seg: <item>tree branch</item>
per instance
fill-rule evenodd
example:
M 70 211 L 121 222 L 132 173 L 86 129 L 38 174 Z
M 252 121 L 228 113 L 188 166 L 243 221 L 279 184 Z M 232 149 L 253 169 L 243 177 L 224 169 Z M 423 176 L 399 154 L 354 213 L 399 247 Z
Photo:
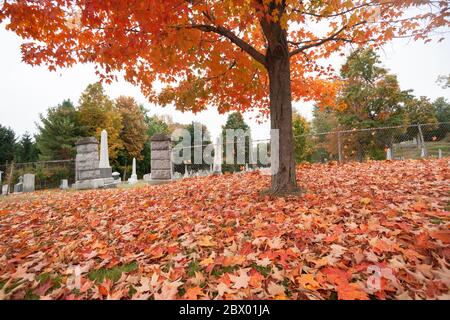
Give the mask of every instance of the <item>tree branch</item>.
M 328 42 L 333 41 L 339 41 L 352 42 L 351 40 L 340 37 L 338 37 L 344 30 L 349 28 L 349 25 L 345 25 L 328 37 L 327 38 L 312 40 L 306 41 L 310 43 L 296 49 L 290 52 L 289 57 L 291 57 L 308 49 L 319 46 Z M 350 27 L 350 29 L 363 24 L 367 22 L 366 21 L 362 21 L 358 23 Z
M 266 67 L 266 60 L 265 55 L 261 53 L 248 43 L 240 38 L 230 30 L 226 28 L 221 26 L 217 26 L 201 24 L 194 24 L 185 27 L 190 28 L 197 29 L 204 32 L 212 32 L 225 37 L 244 51 L 257 61 Z

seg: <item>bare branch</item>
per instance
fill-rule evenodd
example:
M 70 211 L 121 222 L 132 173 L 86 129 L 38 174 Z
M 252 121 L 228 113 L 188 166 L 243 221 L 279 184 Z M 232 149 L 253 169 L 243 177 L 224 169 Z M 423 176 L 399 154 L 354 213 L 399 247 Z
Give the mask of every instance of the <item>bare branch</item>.
M 201 24 L 192 24 L 194 25 L 185 26 L 185 28 L 190 28 L 197 29 L 204 32 L 212 32 L 220 35 L 225 37 L 244 51 L 257 61 L 266 67 L 266 60 L 265 56 L 248 43 L 240 38 L 230 30 L 226 28 L 221 26 L 217 26 Z
M 350 26 L 346 25 L 343 26 L 338 30 L 327 38 L 312 40 L 307 41 L 308 43 L 290 52 L 289 57 L 291 57 L 308 49 L 315 47 L 317 47 L 328 42 L 332 41 L 336 41 L 353 42 L 352 40 L 343 38 L 342 37 L 338 37 L 344 30 L 353 28 L 366 23 L 366 21 L 362 21 L 358 23 L 349 27 Z

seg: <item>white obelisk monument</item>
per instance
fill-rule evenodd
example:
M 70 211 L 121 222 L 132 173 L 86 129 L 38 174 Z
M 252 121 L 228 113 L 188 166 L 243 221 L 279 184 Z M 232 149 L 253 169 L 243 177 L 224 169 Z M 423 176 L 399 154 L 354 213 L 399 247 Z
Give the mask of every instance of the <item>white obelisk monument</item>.
M 130 178 L 129 177 L 128 182 L 129 184 L 133 184 L 137 183 L 138 179 L 137 180 L 136 167 L 136 160 L 137 159 L 133 158 L 132 167 L 132 174 Z
M 222 174 L 222 140 L 219 136 L 216 141 L 216 147 L 214 151 L 214 159 L 213 164 L 214 162 L 213 169 L 213 174 Z
M 100 159 L 99 163 L 100 173 L 102 178 L 112 178 L 112 169 L 109 162 L 108 147 L 108 143 L 107 132 L 106 130 L 102 130 L 101 134 L 100 153 Z

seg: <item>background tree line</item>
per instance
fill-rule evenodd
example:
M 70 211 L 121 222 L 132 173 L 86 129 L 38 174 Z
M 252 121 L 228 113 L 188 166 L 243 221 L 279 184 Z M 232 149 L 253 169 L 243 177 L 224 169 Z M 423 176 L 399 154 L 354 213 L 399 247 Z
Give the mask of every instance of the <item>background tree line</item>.
M 342 153 L 347 157 L 361 161 L 366 158 L 377 159 L 384 159 L 386 148 L 391 147 L 393 143 L 415 139 L 420 142 L 420 135 L 417 127 L 406 127 L 410 125 L 423 124 L 430 124 L 422 127 L 422 134 L 425 141 L 438 141 L 449 138 L 449 124 L 437 124 L 450 121 L 450 104 L 444 97 L 440 97 L 433 101 L 426 97 L 415 97 L 411 90 L 402 90 L 395 75 L 390 74 L 388 70 L 380 66 L 379 56 L 372 49 L 360 49 L 351 53 L 341 68 L 339 77 L 336 81 L 335 101 L 333 105 L 322 107 L 313 107 L 313 120 L 309 123 L 298 114 L 294 112 L 293 126 L 295 145 L 295 158 L 297 163 L 303 161 L 317 161 L 337 154 L 338 134 L 316 135 L 314 141 L 307 135 L 336 131 L 401 126 L 395 129 L 372 131 L 349 133 L 342 135 L 344 149 Z M 444 88 L 448 88 L 448 77 L 440 77 L 438 81 Z
M 150 138 L 156 133 L 164 133 L 170 135 L 175 129 L 182 128 L 187 129 L 191 134 L 192 144 L 194 137 L 194 126 L 201 126 L 203 130 L 203 144 L 208 144 L 211 140 L 210 133 L 204 124 L 192 122 L 186 125 L 173 122 L 170 116 L 150 116 L 148 111 L 132 97 L 121 96 L 114 100 L 107 96 L 101 83 L 95 83 L 87 86 L 76 105 L 70 100 L 66 100 L 56 106 L 48 108 L 46 114 L 40 114 L 40 121 L 36 125 L 38 130 L 34 137 L 27 133 L 19 139 L 11 128 L 7 128 L 0 125 L 0 165 L 13 161 L 17 163 L 41 161 L 66 160 L 74 159 L 76 154 L 75 142 L 81 137 L 94 136 L 100 141 L 101 130 L 106 129 L 108 133 L 108 143 L 110 162 L 114 170 L 129 176 L 131 172 L 131 165 L 133 156 L 137 159 L 137 171 L 139 176 L 150 172 L 151 146 Z M 184 165 L 176 170 L 184 172 Z M 205 165 L 200 167 L 205 169 L 210 166 Z M 192 148 L 192 158 L 194 153 Z
M 28 133 L 19 138 L 12 129 L 0 126 L 0 164 L 13 161 L 18 162 L 25 162 L 75 159 L 75 142 L 79 137 L 94 136 L 99 140 L 102 129 L 108 130 L 109 156 L 113 169 L 129 176 L 131 169 L 131 161 L 134 156 L 137 160 L 137 171 L 140 176 L 150 171 L 150 138 L 156 133 L 165 133 L 169 135 L 177 128 L 185 128 L 190 131 L 193 145 L 193 133 L 195 124 L 202 127 L 204 146 L 212 141 L 206 125 L 200 123 L 184 125 L 173 122 L 169 116 L 150 116 L 144 106 L 138 104 L 134 98 L 121 96 L 114 100 L 108 97 L 100 83 L 89 84 L 81 95 L 77 105 L 68 100 L 48 109 L 46 115 L 40 114 L 40 121 L 37 125 L 38 131 L 34 138 Z M 329 158 L 337 153 L 337 137 L 328 135 L 319 136 L 313 141 L 310 137 L 314 134 L 333 131 L 409 125 L 423 123 L 432 124 L 424 129 L 423 135 L 425 140 L 437 140 L 446 139 L 449 126 L 437 124 L 450 121 L 450 104 L 443 96 L 431 102 L 427 97 L 415 97 L 410 90 L 402 90 L 395 75 L 390 74 L 388 70 L 380 66 L 379 56 L 370 49 L 360 49 L 351 53 L 342 67 L 336 83 L 335 103 L 325 107 L 315 107 L 313 111 L 313 119 L 309 122 L 296 111 L 293 115 L 294 155 L 297 163 L 304 161 L 317 161 L 324 158 Z M 348 135 L 345 145 L 351 150 L 356 151 L 355 157 L 360 160 L 366 157 L 382 159 L 389 144 L 394 138 L 403 141 L 419 135 L 417 127 L 402 127 L 381 132 L 375 136 L 369 132 Z M 222 128 L 222 135 L 229 129 L 250 130 L 239 111 L 229 114 L 226 124 Z M 251 134 L 245 140 L 245 160 L 250 161 L 250 150 L 256 146 L 250 146 Z M 223 171 L 238 171 L 242 169 L 240 165 L 223 165 Z M 442 76 L 437 81 L 445 88 L 449 88 L 447 76 Z M 238 140 L 236 139 L 233 151 L 236 158 Z M 204 164 L 195 169 L 206 169 L 208 165 Z M 184 165 L 175 170 L 184 173 Z M 227 148 L 224 143 L 223 153 Z M 192 164 L 194 153 L 192 148 Z

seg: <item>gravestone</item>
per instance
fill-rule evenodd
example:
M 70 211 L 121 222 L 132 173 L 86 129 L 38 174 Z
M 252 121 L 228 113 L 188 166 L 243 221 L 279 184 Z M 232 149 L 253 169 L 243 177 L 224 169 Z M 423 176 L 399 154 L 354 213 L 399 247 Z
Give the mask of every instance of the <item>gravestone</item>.
M 171 149 L 171 143 L 170 138 L 163 134 L 155 134 L 151 139 L 151 180 L 164 181 L 170 181 L 172 178 L 172 172 Z
M 173 176 L 174 179 L 177 180 L 182 178 L 184 176 L 179 172 L 175 172 Z
M 386 160 L 392 160 L 393 158 L 392 153 L 392 149 L 390 148 L 389 147 L 386 151 Z
M 143 180 L 146 182 L 150 182 L 151 180 L 151 174 L 146 174 L 144 175 L 143 176 Z
M 2 185 L 2 195 L 7 195 L 9 190 L 9 185 Z
M 100 174 L 102 178 L 111 178 L 112 176 L 112 169 L 109 162 L 108 145 L 108 139 L 107 132 L 106 130 L 102 130 L 101 134 L 100 151 L 100 160 L 99 162 Z
M 23 192 L 23 176 L 21 176 L 19 177 L 19 181 L 18 183 L 14 185 L 14 193 L 19 193 Z
M 76 178 L 77 180 L 74 185 L 75 189 L 88 189 L 102 187 L 105 185 L 105 180 L 101 178 L 101 175 L 99 165 L 98 142 L 95 137 L 85 137 L 79 139 L 76 143 L 76 152 L 77 150 L 75 168 L 76 166 Z M 113 180 L 111 176 L 110 181 L 106 181 L 107 183 L 111 183 Z
M 0 171 L 0 185 L 2 181 L 2 177 L 3 171 Z
M 120 183 L 121 179 L 120 174 L 119 172 L 113 172 L 112 175 L 113 178 L 115 183 Z
M 440 148 L 438 151 L 438 158 L 441 159 L 442 157 L 442 151 Z
M 421 158 L 425 158 L 427 155 L 426 149 L 423 147 L 421 148 L 421 152 L 420 156 Z
M 61 180 L 60 189 L 64 190 L 68 189 L 68 181 L 67 179 L 63 179 Z
M 35 190 L 35 175 L 33 174 L 24 174 L 23 179 L 23 192 L 34 192 Z

